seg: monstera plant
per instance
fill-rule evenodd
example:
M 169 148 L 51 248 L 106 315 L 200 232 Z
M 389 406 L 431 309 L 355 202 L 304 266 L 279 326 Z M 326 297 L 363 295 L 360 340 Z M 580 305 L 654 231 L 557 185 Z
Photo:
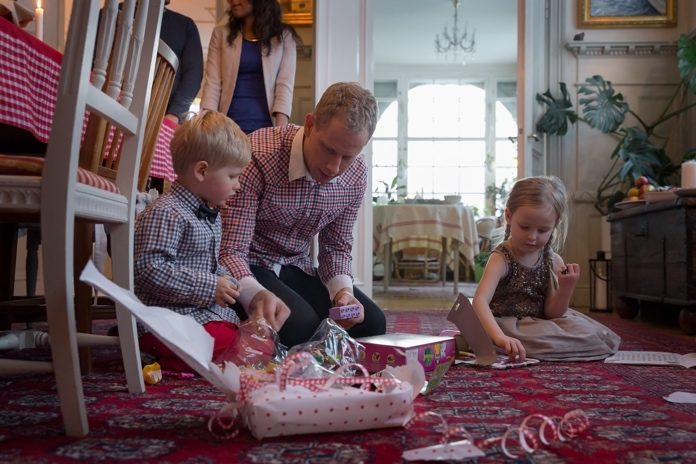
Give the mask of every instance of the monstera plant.
M 575 111 L 565 84 L 560 82 L 560 96 L 554 97 L 549 90 L 536 96 L 538 102 L 547 106 L 546 111 L 537 123 L 537 131 L 548 134 L 562 136 L 566 134 L 570 125 L 580 121 L 601 132 L 615 135 L 619 140 L 610 155 L 611 166 L 597 187 L 594 206 L 603 216 L 615 210 L 614 204 L 625 198 L 625 193 L 638 177 L 645 176 L 655 185 L 670 185 L 675 182 L 681 163 L 675 164 L 665 150 L 669 138 L 657 135 L 656 130 L 668 121 L 696 106 L 694 97 L 689 95 L 696 94 L 696 41 L 682 34 L 678 42 L 678 65 L 681 81 L 664 108 L 653 121 L 647 121 L 632 111 L 628 103 L 624 101 L 622 94 L 615 91 L 611 83 L 598 75 L 588 78 L 578 91 L 578 103 L 582 115 Z M 692 148 L 681 154 L 681 161 L 696 158 L 696 148 Z M 631 114 L 637 125 L 625 127 L 626 116 Z

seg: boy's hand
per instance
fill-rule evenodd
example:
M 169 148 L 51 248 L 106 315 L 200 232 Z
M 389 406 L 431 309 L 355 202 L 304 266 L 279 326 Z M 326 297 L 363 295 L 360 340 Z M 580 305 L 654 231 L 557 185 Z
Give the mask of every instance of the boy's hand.
M 511 337 L 505 336 L 493 340 L 496 346 L 504 350 L 508 355 L 511 361 L 524 361 L 526 356 L 526 351 L 521 343 L 518 339 Z
M 254 296 L 249 304 L 249 309 L 248 313 L 250 319 L 257 319 L 262 318 L 266 320 L 277 333 L 280 330 L 287 319 L 290 315 L 290 311 L 283 301 L 270 291 L 266 290 L 261 290 Z
M 335 296 L 333 302 L 334 306 L 358 305 L 360 309 L 359 315 L 353 318 L 348 319 L 336 320 L 335 322 L 344 329 L 348 329 L 364 321 L 364 306 L 357 300 L 353 294 L 342 288 Z
M 215 303 L 224 307 L 235 303 L 240 294 L 237 284 L 225 276 L 217 276 L 217 283 L 215 293 Z

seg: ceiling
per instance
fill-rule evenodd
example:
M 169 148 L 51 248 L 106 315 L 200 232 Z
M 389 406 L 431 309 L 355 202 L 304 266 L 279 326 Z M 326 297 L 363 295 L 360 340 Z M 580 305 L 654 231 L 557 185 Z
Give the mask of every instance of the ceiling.
M 441 64 L 449 62 L 436 52 L 434 42 L 436 34 L 441 33 L 446 25 L 451 32 L 453 21 L 453 0 L 371 0 L 374 10 L 374 49 L 375 63 L 379 65 L 408 65 Z M 508 64 L 516 62 L 517 25 L 516 21 L 517 9 L 515 0 L 460 0 L 459 13 L 459 27 L 461 31 L 467 23 L 470 32 L 475 29 L 477 48 L 475 55 L 468 62 L 474 64 Z M 198 26 L 201 34 L 202 45 L 206 50 L 214 24 L 216 0 L 171 0 L 169 8 L 192 17 Z
M 440 64 L 447 63 L 446 59 L 435 51 L 435 36 L 447 26 L 448 32 L 452 31 L 454 9 L 452 0 L 373 0 L 374 12 L 374 55 L 376 64 Z M 481 64 L 502 63 L 508 64 L 516 62 L 517 27 L 516 19 L 517 13 L 516 0 L 461 0 L 458 11 L 460 32 L 468 24 L 469 32 L 475 31 L 477 46 L 477 51 L 469 63 Z

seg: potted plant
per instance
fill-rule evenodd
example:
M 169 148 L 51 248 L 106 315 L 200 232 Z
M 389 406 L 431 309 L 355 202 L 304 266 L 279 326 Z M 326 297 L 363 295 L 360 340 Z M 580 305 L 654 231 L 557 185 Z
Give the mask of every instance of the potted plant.
M 597 187 L 594 206 L 603 216 L 615 210 L 615 204 L 625 198 L 627 190 L 634 185 L 636 180 L 644 176 L 654 185 L 674 185 L 681 163 L 675 164 L 665 150 L 669 138 L 655 134 L 657 128 L 696 105 L 688 100 L 689 94 L 696 94 L 696 41 L 682 34 L 678 42 L 677 60 L 681 81 L 665 107 L 655 119 L 649 122 L 633 112 L 621 93 L 616 93 L 611 83 L 598 75 L 588 78 L 580 88 L 578 102 L 582 115 L 574 110 L 565 83 L 560 83 L 560 97 L 554 97 L 549 90 L 536 96 L 538 102 L 547 106 L 547 110 L 537 123 L 537 130 L 543 133 L 562 136 L 567 133 L 569 123 L 580 121 L 606 134 L 613 134 L 619 139 L 610 156 L 613 163 Z M 696 157 L 696 148 L 691 148 L 681 155 L 681 162 Z M 632 115 L 638 124 L 628 127 L 624 125 L 627 115 Z

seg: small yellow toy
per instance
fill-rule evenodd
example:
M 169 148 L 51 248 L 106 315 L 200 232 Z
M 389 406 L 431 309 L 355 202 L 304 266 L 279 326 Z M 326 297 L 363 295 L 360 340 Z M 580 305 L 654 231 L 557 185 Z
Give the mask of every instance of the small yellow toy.
M 160 365 L 156 362 L 143 366 L 143 373 L 144 381 L 148 384 L 153 385 L 159 383 L 162 379 L 162 373 Z

